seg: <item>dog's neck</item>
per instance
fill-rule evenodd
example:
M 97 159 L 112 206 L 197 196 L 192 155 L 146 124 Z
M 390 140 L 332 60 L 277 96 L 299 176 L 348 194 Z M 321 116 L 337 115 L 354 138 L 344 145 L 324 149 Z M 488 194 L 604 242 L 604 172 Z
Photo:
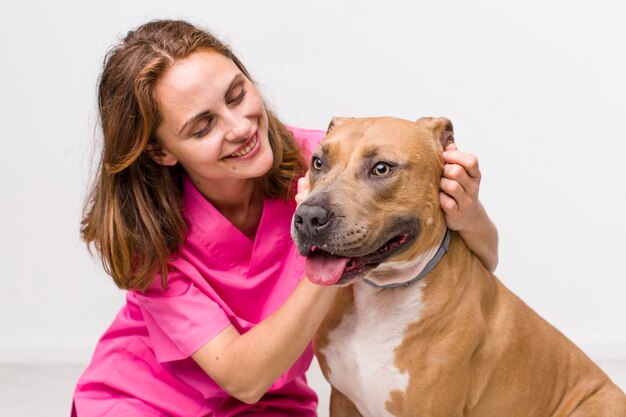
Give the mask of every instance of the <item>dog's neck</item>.
M 376 288 L 386 289 L 402 287 L 407 287 L 419 281 L 427 275 L 439 262 L 445 254 L 447 252 L 450 238 L 450 231 L 447 227 L 438 247 L 434 247 L 419 255 L 411 261 L 392 263 L 384 265 L 397 271 L 397 275 L 392 282 L 387 281 L 383 283 L 376 282 L 372 279 L 364 278 L 362 281 Z

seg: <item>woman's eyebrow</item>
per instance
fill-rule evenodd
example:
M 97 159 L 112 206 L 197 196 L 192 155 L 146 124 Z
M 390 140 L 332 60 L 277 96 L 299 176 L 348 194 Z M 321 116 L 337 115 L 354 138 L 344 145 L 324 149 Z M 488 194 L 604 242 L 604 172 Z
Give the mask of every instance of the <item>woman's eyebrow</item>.
M 229 93 L 237 82 L 244 78 L 243 74 L 240 72 L 237 74 L 236 74 L 232 81 L 230 83 L 224 94 L 224 97 L 227 98 Z
M 187 126 L 200 119 L 208 116 L 212 113 L 207 110 L 203 110 L 195 115 L 185 122 L 178 132 L 178 136 L 180 136 Z M 243 78 L 243 73 L 237 73 L 233 78 L 225 92 L 223 97 L 227 97 L 236 82 Z
M 201 118 L 209 116 L 211 114 L 210 111 L 203 111 L 195 115 L 186 122 L 185 122 L 181 128 L 178 133 L 178 136 L 180 136 L 187 126 L 191 124 L 197 120 L 201 119 Z

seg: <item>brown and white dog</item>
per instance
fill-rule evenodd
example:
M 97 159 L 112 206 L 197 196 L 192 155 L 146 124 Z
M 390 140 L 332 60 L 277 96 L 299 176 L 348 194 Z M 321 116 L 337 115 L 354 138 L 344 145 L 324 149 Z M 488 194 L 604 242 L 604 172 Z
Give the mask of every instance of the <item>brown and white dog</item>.
M 446 119 L 423 118 L 415 122 L 390 118 L 334 119 L 326 139 L 311 158 L 310 193 L 295 213 L 291 233 L 301 255 L 307 256 L 307 277 L 319 285 L 342 285 L 334 304 L 315 338 L 315 348 L 323 373 L 332 386 L 330 416 L 509 417 L 583 416 L 626 417 L 626 396 L 582 351 L 534 312 L 483 267 L 458 234 L 447 229 L 438 196 L 443 164 L 441 153 L 447 141 L 453 140 L 451 123 Z

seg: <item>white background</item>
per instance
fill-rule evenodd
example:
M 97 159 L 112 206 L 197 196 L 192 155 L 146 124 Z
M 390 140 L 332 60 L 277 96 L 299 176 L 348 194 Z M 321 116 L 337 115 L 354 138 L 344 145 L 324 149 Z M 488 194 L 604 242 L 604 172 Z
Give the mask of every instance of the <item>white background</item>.
M 626 130 L 626 8 L 621 1 L 422 1 L 402 2 L 326 1 L 304 2 L 184 1 L 30 2 L 2 0 L 0 8 L 0 268 L 0 362 L 86 362 L 97 340 L 123 302 L 123 294 L 103 272 L 98 260 L 90 257 L 79 237 L 79 223 L 98 135 L 95 105 L 96 84 L 105 52 L 130 29 L 152 18 L 184 18 L 208 28 L 232 46 L 258 83 L 269 104 L 287 124 L 324 130 L 332 116 L 446 116 L 453 121 L 459 148 L 477 154 L 483 175 L 481 198 L 500 232 L 500 263 L 495 274 L 520 297 L 596 359 L 626 358 L 626 242 Z

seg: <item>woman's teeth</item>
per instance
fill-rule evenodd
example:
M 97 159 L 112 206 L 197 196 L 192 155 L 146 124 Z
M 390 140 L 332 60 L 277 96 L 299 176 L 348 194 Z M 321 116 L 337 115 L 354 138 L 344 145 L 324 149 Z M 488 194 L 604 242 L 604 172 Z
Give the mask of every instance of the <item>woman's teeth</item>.
M 255 147 L 257 140 L 257 138 L 256 133 L 248 146 L 242 150 L 237 152 L 230 155 L 230 157 L 240 157 L 245 155 L 249 153 Z

